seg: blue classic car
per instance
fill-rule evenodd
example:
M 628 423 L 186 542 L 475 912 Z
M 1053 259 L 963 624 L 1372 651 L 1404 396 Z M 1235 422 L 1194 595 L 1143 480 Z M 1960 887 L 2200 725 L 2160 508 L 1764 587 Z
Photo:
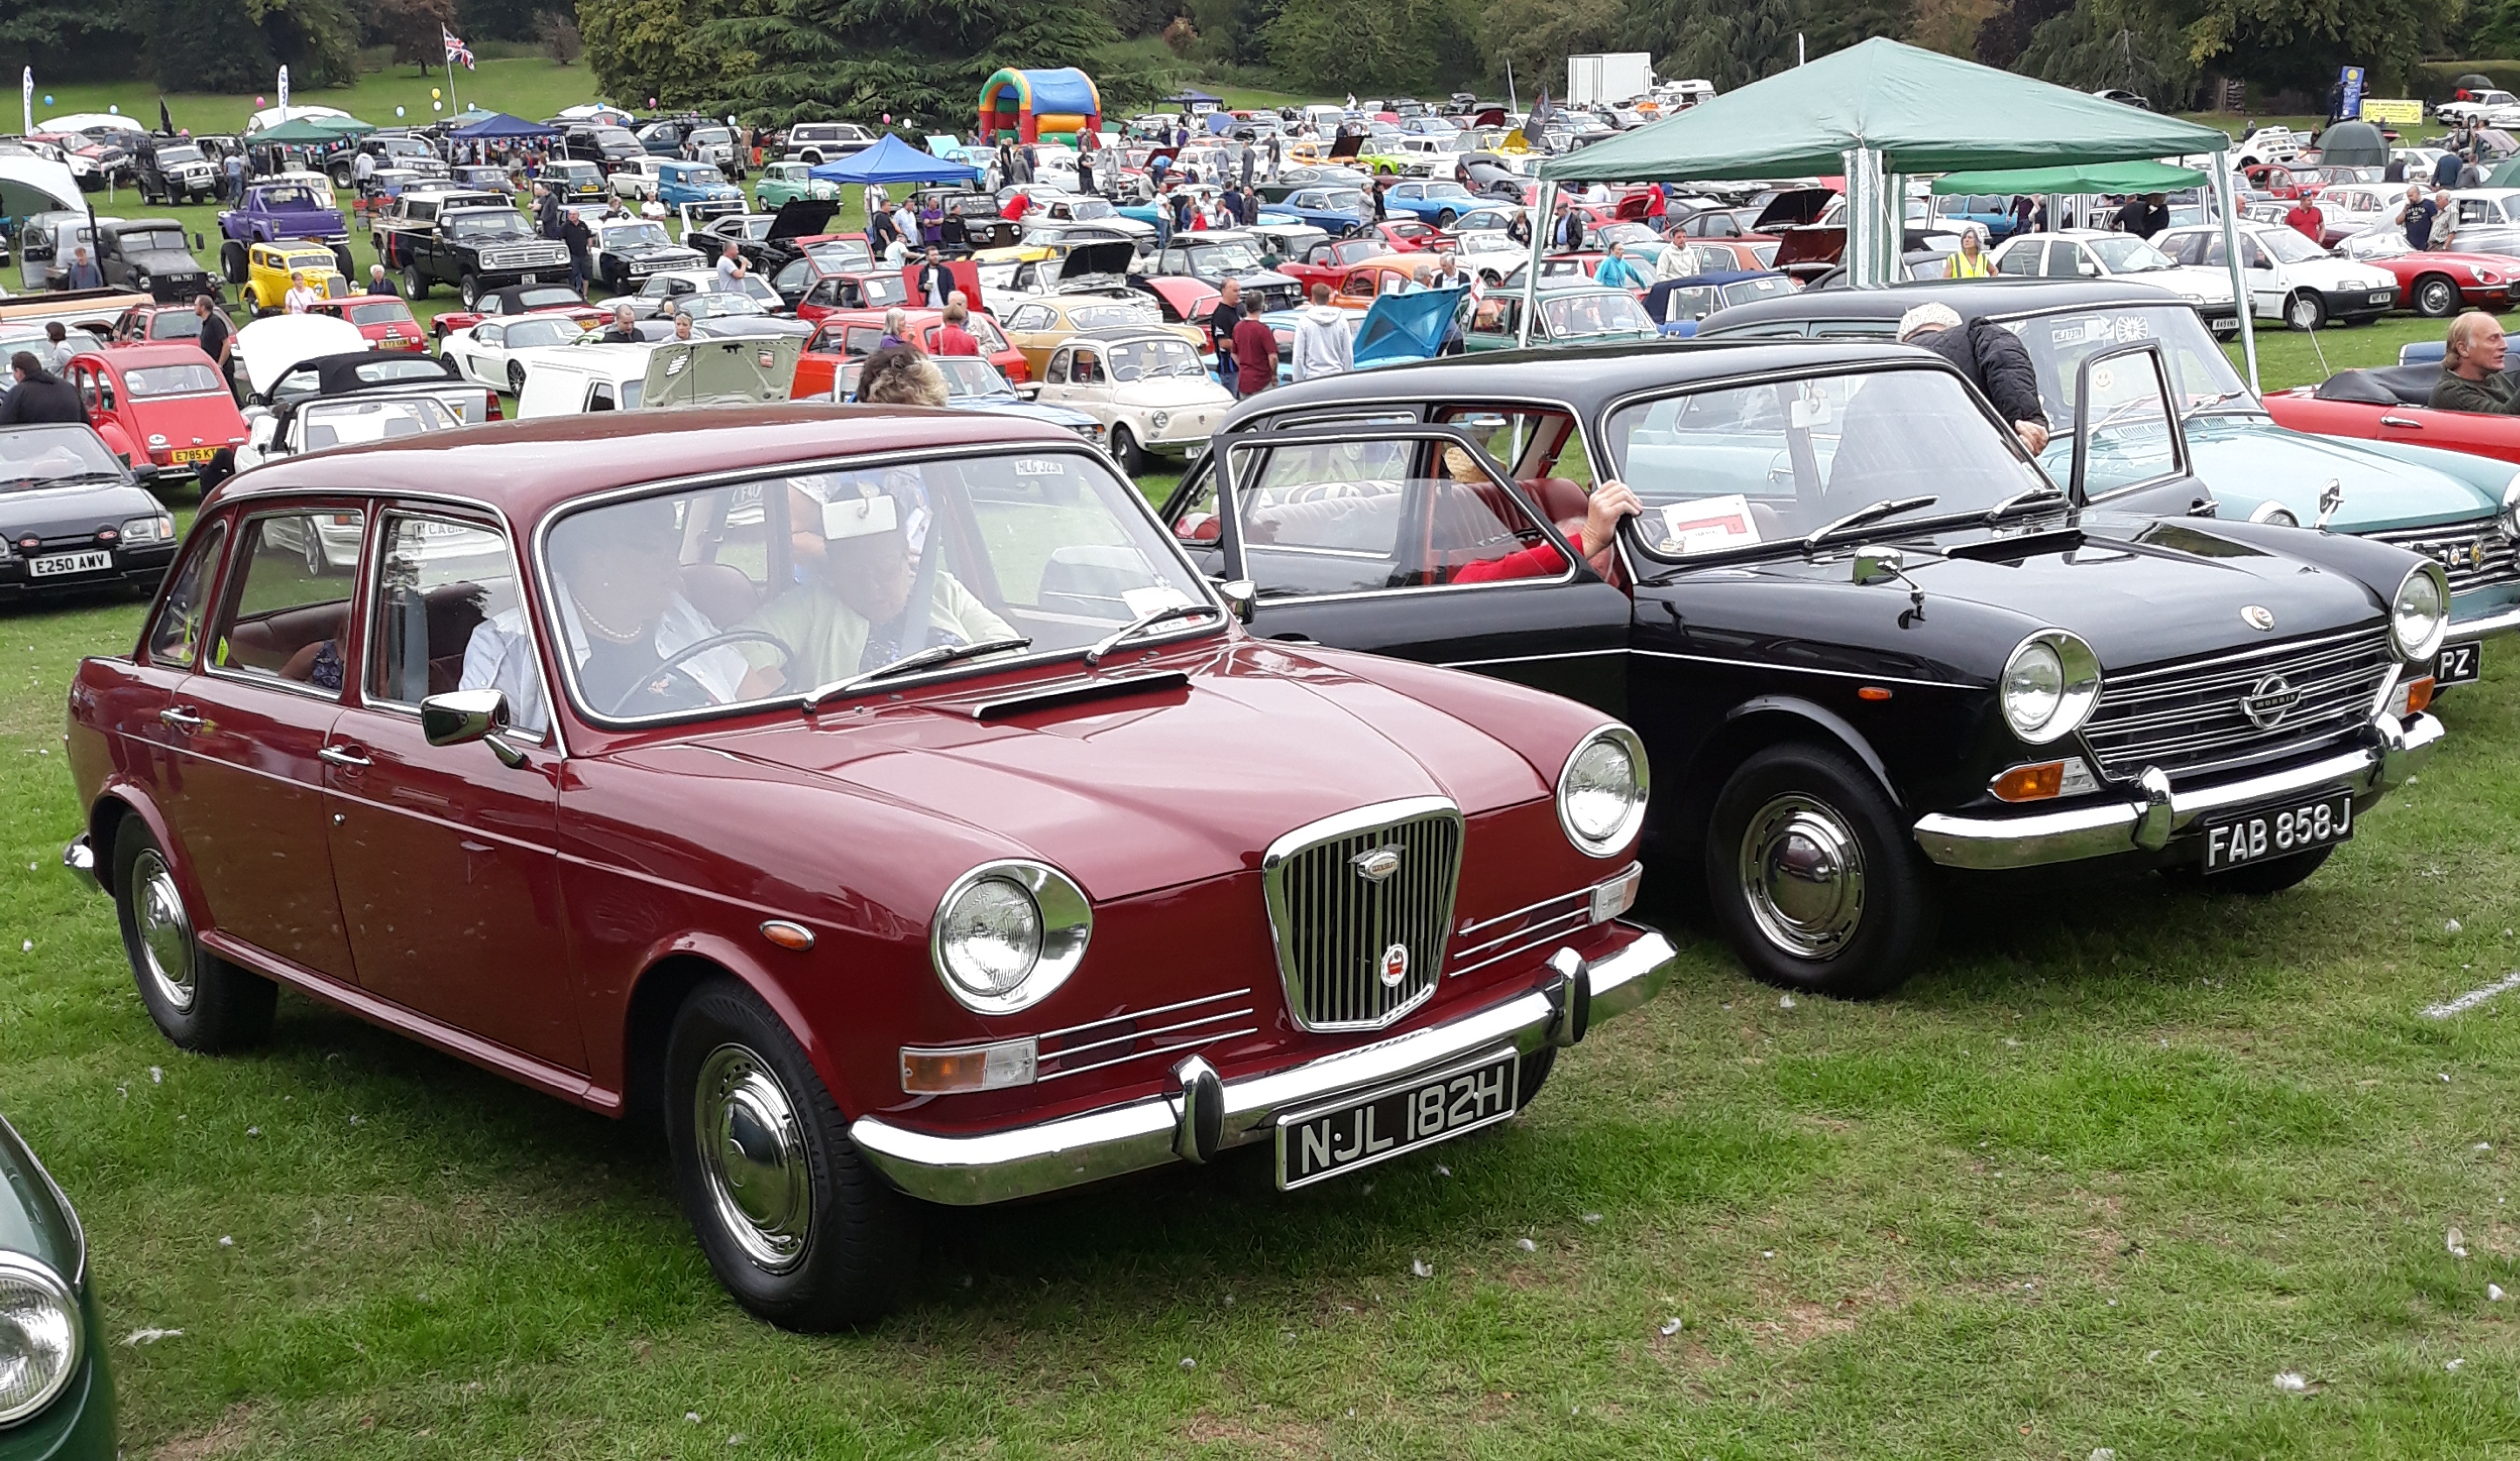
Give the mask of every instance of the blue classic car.
M 1451 230 L 1462 215 L 1483 207 L 1485 202 L 1456 180 L 1439 179 L 1435 180 L 1412 180 L 1392 183 L 1384 195 L 1388 212 L 1405 212 L 1440 228 Z
M 746 204 L 742 193 L 710 162 L 666 161 L 656 167 L 656 199 L 683 217 L 688 227 L 695 219 L 702 221 L 725 213 L 745 211 Z
M 1374 221 L 1372 201 L 1362 191 L 1354 188 L 1316 187 L 1294 190 L 1275 209 L 1292 215 L 1295 219 L 1340 238 Z
M 2520 476 L 2507 461 L 2418 446 L 2309 434 L 2280 427 L 2267 414 L 2192 308 L 2145 288 L 2115 284 L 1998 278 L 1984 283 L 1904 285 L 1875 290 L 1821 289 L 1721 311 L 1700 324 L 1699 339 L 1890 335 L 1907 307 L 1932 299 L 2014 333 L 2028 349 L 2054 435 L 2040 462 L 2058 482 L 2071 477 L 2073 400 L 2084 360 L 2115 345 L 2158 342 L 2171 371 L 2195 476 L 2212 490 L 2211 508 L 2219 517 L 2321 527 L 2408 547 L 2444 565 L 2452 596 L 2452 619 L 2440 662 L 2444 685 L 2474 679 L 2481 663 L 2480 641 L 2520 628 Z M 2109 464 L 2095 461 L 2093 480 L 2101 479 Z
M 2015 230 L 2015 220 L 2009 209 L 2010 198 L 1992 195 L 1950 195 L 1933 199 L 1933 213 L 1953 225 L 1964 223 L 1976 224 L 1986 231 L 1989 242 L 2002 242 Z

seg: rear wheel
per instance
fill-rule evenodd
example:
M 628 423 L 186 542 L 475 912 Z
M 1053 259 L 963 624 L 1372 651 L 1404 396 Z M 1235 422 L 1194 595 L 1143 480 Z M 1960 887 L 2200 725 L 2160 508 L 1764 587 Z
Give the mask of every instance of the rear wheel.
M 2454 312 L 2460 301 L 2459 292 L 2453 282 L 2443 276 L 2426 276 L 2417 282 L 2413 292 L 2413 307 L 2418 315 L 2428 318 L 2444 318 Z
M 430 288 L 429 283 L 415 263 L 405 265 L 402 272 L 404 291 L 407 299 L 418 300 L 427 297 Z
M 338 271 L 346 282 L 354 279 L 356 266 L 348 246 L 344 243 L 333 247 L 332 251 Z
M 1848 998 L 1895 989 L 1932 942 L 1938 920 L 1937 899 L 1924 861 L 1871 774 L 1836 748 L 1789 741 L 1755 753 L 1733 772 L 1715 801 L 1705 844 L 1705 873 L 1711 909 L 1727 937 L 1754 976 L 1787 987 Z
M 234 241 L 224 243 L 221 251 L 221 271 L 229 284 L 242 285 L 248 281 L 248 254 L 244 246 Z
M 470 311 L 477 308 L 480 292 L 480 287 L 477 275 L 467 273 L 461 277 L 458 288 L 458 296 L 466 310 Z
M 524 374 L 521 364 L 512 360 L 508 365 L 506 371 L 509 392 L 513 394 L 521 394 L 524 383 Z
M 120 824 L 112 850 L 116 912 L 126 949 L 143 1001 L 164 1036 L 181 1048 L 204 1052 L 240 1049 L 259 1042 L 269 1033 L 276 1006 L 277 985 L 201 948 L 169 859 L 146 826 L 134 815 Z
M 742 1305 L 765 1320 L 794 1330 L 832 1330 L 877 1318 L 899 1301 L 915 1271 L 918 1243 L 911 1206 L 885 1183 L 848 1140 L 845 1119 L 786 1027 L 748 988 L 722 977 L 697 989 L 676 1016 L 666 1053 L 666 1134 L 678 1198 L 713 1270 Z
M 321 544 L 320 536 L 311 525 L 306 526 L 302 552 L 304 565 L 310 576 L 319 578 L 330 575 L 332 571 Z
M 1458 214 L 1453 210 L 1448 208 L 1439 211 L 1436 220 L 1436 226 L 1441 229 L 1450 230 L 1458 220 Z
M 2323 299 L 2313 291 L 2297 291 L 2287 300 L 2285 307 L 2285 318 L 2288 328 L 2303 332 L 2316 331 L 2325 323 L 2326 311 Z

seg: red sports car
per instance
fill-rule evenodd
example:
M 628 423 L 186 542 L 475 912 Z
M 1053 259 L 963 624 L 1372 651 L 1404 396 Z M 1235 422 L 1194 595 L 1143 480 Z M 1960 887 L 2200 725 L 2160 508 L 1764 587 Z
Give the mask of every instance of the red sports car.
M 2385 441 L 2469 453 L 2520 463 L 2520 417 L 2434 409 L 2425 404 L 2442 369 L 2434 363 L 2340 371 L 2320 385 L 2266 393 L 2262 400 L 2275 423 L 2295 431 L 2334 436 Z
M 2483 252 L 2413 251 L 2401 232 L 2360 235 L 2360 241 L 2345 251 L 2345 256 L 2385 269 L 2397 278 L 2402 305 L 2424 317 L 2445 318 L 2468 307 L 2500 314 L 2510 307 L 2516 281 L 2520 281 L 2520 258 Z
M 355 326 L 376 350 L 423 351 L 427 346 L 427 335 L 406 301 L 394 297 L 357 296 L 323 301 L 310 306 L 310 311 L 343 319 Z M 472 316 L 475 323 L 486 315 Z
M 169 1039 L 190 1050 L 239 1050 L 265 1036 L 283 984 L 562 1101 L 661 1126 L 675 1193 L 708 1261 L 741 1304 L 783 1326 L 832 1329 L 879 1314 L 914 1283 L 922 1205 L 1007 1202 L 1250 1147 L 1283 1189 L 1339 1177 L 1512 1117 L 1591 1026 L 1648 999 L 1677 963 L 1667 938 L 1628 922 L 1646 798 L 1642 743 L 1603 712 L 1499 679 L 1249 635 L 1236 622 L 1248 601 L 1209 585 L 1108 461 L 1066 430 L 1012 418 L 813 407 L 622 412 L 430 434 L 266 464 L 206 499 L 134 649 L 83 661 L 68 695 L 68 753 L 85 828 L 64 853 L 112 893 L 142 1004 Z M 354 566 L 332 575 L 288 543 L 338 532 Z

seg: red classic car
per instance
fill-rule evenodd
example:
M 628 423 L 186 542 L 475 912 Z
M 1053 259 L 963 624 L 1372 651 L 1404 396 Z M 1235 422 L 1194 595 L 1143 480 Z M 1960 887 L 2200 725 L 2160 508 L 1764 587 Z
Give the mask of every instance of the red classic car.
M 152 303 L 132 306 L 115 318 L 110 338 L 112 342 L 195 341 L 199 339 L 202 321 L 191 303 Z M 224 320 L 226 311 L 213 305 Z M 231 319 L 228 326 L 233 332 L 234 326 Z
M 1511 1116 L 1592 1025 L 1654 994 L 1677 958 L 1664 936 L 1626 922 L 1647 792 L 1641 743 L 1602 712 L 1492 678 L 1247 635 L 1240 588 L 1212 589 L 1106 460 L 1066 431 L 1020 420 L 794 406 L 560 418 L 432 434 L 260 466 L 208 497 L 133 651 L 84 661 L 70 689 L 68 752 L 85 826 L 64 854 L 112 894 L 142 1003 L 168 1038 L 192 1050 L 238 1049 L 267 1032 L 282 983 L 565 1101 L 661 1122 L 678 1198 L 713 1268 L 744 1307 L 791 1328 L 832 1327 L 881 1312 L 914 1276 L 920 1203 L 996 1203 L 1255 1145 L 1286 1189 L 1337 1176 Z M 349 544 L 357 567 L 334 577 L 292 548 L 314 537 Z
M 2468 453 L 2520 463 L 2520 417 L 2434 409 L 2425 404 L 2442 369 L 2437 362 L 2341 371 L 2319 385 L 2268 392 L 2262 400 L 2276 424 L 2295 431 L 2341 437 L 2386 441 Z
M 376 350 L 425 351 L 428 337 L 407 302 L 396 297 L 355 296 L 343 298 L 324 300 L 309 306 L 309 312 L 325 314 L 345 320 L 355 326 Z
M 848 361 L 866 358 L 878 347 L 888 310 L 834 310 L 826 313 L 797 360 L 790 399 L 802 399 L 832 390 L 838 371 Z M 978 341 L 982 352 L 1012 383 L 1020 384 L 1028 380 L 1028 369 L 1022 353 L 1010 343 L 993 319 L 974 314 L 966 327 Z M 932 354 L 943 323 L 942 312 L 934 309 L 905 309 L 911 331 Z
M 2403 233 L 2366 235 L 2342 251 L 2342 255 L 2388 271 L 2397 278 L 2401 305 L 2426 318 L 2446 318 L 2466 307 L 2500 314 L 2510 307 L 2515 280 L 2520 280 L 2520 259 L 2498 254 L 2451 251 L 2412 251 Z
M 89 422 L 116 454 L 134 465 L 153 463 L 163 477 L 198 476 L 212 483 L 225 472 L 214 464 L 248 439 L 247 425 L 218 367 L 192 342 L 111 345 L 82 352 L 68 362 L 64 376 L 78 391 Z
M 1131 280 L 1132 286 L 1155 298 L 1165 323 L 1193 325 L 1205 331 L 1210 316 L 1222 294 L 1218 289 L 1198 279 L 1184 275 L 1150 275 Z M 1207 349 L 1212 352 L 1217 345 L 1210 330 L 1207 334 Z

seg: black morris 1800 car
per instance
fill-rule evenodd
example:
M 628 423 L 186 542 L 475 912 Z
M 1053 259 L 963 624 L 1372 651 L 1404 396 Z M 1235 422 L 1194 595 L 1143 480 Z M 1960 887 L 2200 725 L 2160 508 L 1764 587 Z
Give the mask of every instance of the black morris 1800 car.
M 1892 345 L 1814 342 L 1521 354 L 1380 369 L 1272 390 L 1241 406 L 1167 509 L 1175 534 L 1243 600 L 1256 632 L 1478 669 L 1565 693 L 1622 716 L 1642 735 L 1656 774 L 1648 838 L 1663 866 L 1704 883 L 1719 926 L 1755 974 L 1791 986 L 1853 994 L 1895 986 L 1932 941 L 1938 868 L 1998 869 L 2103 858 L 2209 873 L 2208 886 L 2266 894 L 2304 880 L 2441 738 L 2426 667 L 2448 621 L 2441 568 L 2385 543 L 2210 517 L 2211 497 L 2193 479 L 2159 346 L 2142 342 L 2085 359 L 2076 398 L 2085 404 L 2069 480 L 2051 481 L 1958 375 L 1924 352 Z M 1643 506 L 1585 562 L 1571 546 L 1595 480 L 1626 481 Z

